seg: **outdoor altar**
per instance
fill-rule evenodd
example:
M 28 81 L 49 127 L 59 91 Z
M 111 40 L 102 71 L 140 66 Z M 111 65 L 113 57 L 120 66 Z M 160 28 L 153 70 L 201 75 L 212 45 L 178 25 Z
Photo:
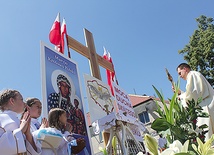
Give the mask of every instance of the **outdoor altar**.
M 87 92 L 88 100 L 91 121 L 93 122 L 92 125 L 96 134 L 99 134 L 100 132 L 104 132 L 104 136 L 106 143 L 105 149 L 107 154 L 124 155 L 136 154 L 140 152 L 146 153 L 143 141 L 142 134 L 140 134 L 146 130 L 143 124 L 136 118 L 135 113 L 131 104 L 128 94 L 116 84 L 113 84 L 114 96 L 111 93 L 109 86 L 101 81 L 89 75 L 84 75 Z M 106 133 L 108 136 L 105 137 Z

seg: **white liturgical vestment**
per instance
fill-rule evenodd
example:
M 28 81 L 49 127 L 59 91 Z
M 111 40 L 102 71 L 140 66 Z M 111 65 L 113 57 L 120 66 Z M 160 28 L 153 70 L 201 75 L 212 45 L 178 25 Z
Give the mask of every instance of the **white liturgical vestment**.
M 203 109 L 203 111 L 208 113 L 210 115 L 209 118 L 206 118 L 198 117 L 198 121 L 197 125 L 207 124 L 208 126 L 208 132 L 206 135 L 205 141 L 209 139 L 212 135 L 214 132 L 214 91 L 212 87 L 206 79 L 202 74 L 196 71 L 190 71 L 187 76 L 186 91 L 180 95 L 180 99 L 181 99 L 183 105 L 186 106 L 186 102 L 191 100 L 194 99 L 196 103 L 198 99 L 198 98 L 202 98 L 202 102 L 199 104 Z
M 16 113 L 12 111 L 5 111 L 1 113 L 0 114 L 0 154 L 5 155 L 16 155 L 19 153 L 25 153 L 30 154 L 37 155 L 41 153 L 41 148 L 37 148 L 38 153 L 34 150 L 30 143 L 26 140 L 22 132 L 19 127 L 20 125 L 20 121 L 17 116 L 17 113 Z
M 67 146 L 67 141 L 66 137 L 71 134 L 67 131 L 66 130 L 64 134 L 60 133 L 62 132 L 60 131 L 55 128 L 47 127 L 49 128 L 40 129 L 34 132 L 33 131 L 33 136 L 37 139 L 43 137 L 47 134 L 47 135 L 51 135 L 56 136 L 61 138 L 56 140 L 58 141 L 55 140 L 57 139 L 53 139 L 53 141 L 50 139 L 48 139 L 52 141 L 48 141 L 49 143 L 53 145 L 53 143 L 58 145 L 55 149 L 55 150 L 57 153 L 57 155 L 68 155 Z M 42 154 L 40 155 L 55 155 L 54 151 L 52 149 L 48 148 L 43 148 L 42 146 Z M 58 143 L 59 141 L 60 139 L 60 143 Z

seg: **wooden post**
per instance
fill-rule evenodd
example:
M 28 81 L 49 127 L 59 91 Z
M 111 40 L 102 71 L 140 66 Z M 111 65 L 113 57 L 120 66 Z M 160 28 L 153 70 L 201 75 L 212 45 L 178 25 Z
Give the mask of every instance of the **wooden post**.
M 96 78 L 101 80 L 101 78 L 99 66 L 97 58 L 97 56 L 94 44 L 93 37 L 92 33 L 91 33 L 87 30 L 85 29 L 84 33 L 85 32 L 86 45 L 88 48 L 90 52 L 89 53 L 90 64 L 91 70 L 91 75 L 92 75 Z

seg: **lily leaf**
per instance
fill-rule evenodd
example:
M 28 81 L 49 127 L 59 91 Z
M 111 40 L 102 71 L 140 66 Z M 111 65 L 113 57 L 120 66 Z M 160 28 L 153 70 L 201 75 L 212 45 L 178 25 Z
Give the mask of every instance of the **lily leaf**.
M 152 85 L 152 86 L 154 89 L 159 98 L 162 103 L 164 103 L 164 99 L 162 94 L 157 90 L 155 86 Z
M 167 123 L 166 119 L 162 118 L 156 118 L 158 119 L 154 120 L 151 126 L 151 128 L 157 131 L 165 131 L 171 127 L 172 126 L 168 121 Z

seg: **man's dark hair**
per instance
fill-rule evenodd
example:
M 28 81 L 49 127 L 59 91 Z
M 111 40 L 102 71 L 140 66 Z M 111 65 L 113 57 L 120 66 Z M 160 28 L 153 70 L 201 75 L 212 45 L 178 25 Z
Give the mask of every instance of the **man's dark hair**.
M 185 68 L 189 68 L 191 71 L 191 67 L 186 63 L 183 63 L 179 64 L 176 70 L 178 70 L 178 68 L 183 69 L 185 66 Z

